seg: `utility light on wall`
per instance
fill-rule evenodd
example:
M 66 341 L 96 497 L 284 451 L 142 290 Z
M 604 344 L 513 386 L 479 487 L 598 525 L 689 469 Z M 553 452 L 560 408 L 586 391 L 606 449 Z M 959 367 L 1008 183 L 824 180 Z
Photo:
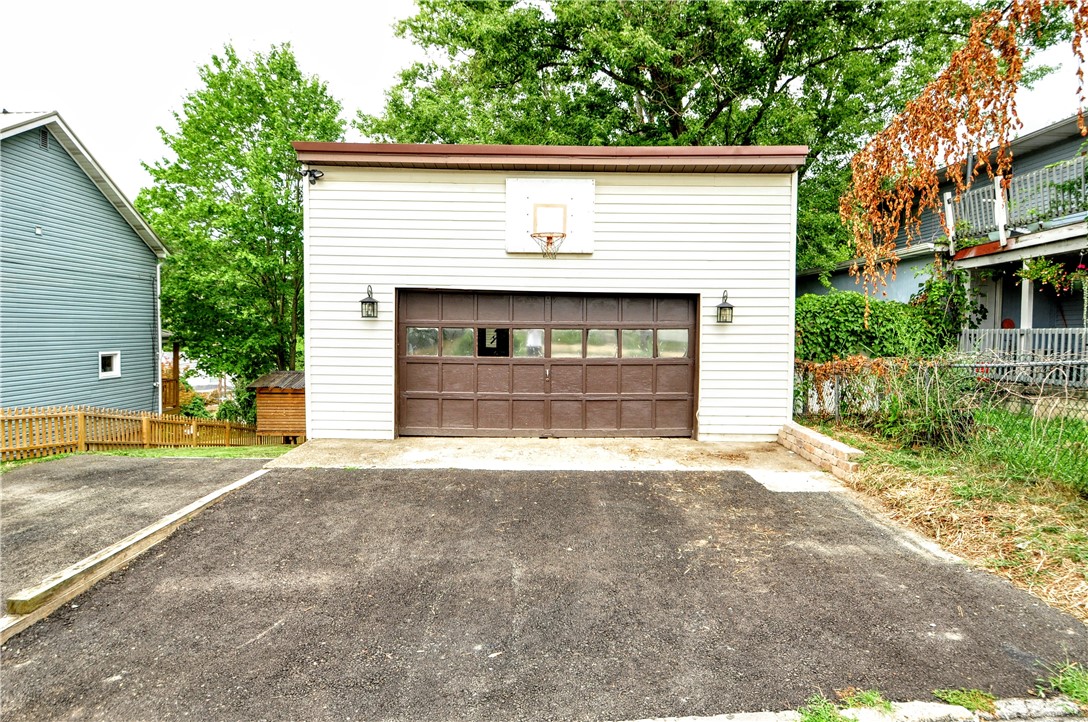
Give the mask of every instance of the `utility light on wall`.
M 733 321 L 733 312 L 734 306 L 728 302 L 728 291 L 723 291 L 721 303 L 717 305 L 717 323 L 721 324 L 732 323 Z
M 304 178 L 308 178 L 310 186 L 316 184 L 317 180 L 324 176 L 323 171 L 315 169 L 303 169 L 298 171 Z
M 372 288 L 369 284 L 367 287 L 367 297 L 360 301 L 361 307 L 361 317 L 367 319 L 378 318 L 378 301 L 372 296 Z

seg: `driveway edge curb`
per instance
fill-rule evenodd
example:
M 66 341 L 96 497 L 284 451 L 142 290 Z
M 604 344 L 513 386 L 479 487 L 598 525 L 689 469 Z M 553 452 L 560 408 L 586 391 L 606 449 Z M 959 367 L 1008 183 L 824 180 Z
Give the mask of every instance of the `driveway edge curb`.
M 170 536 L 178 527 L 227 495 L 269 472 L 270 468 L 260 470 L 206 495 L 177 511 L 164 517 L 121 540 L 46 578 L 38 585 L 21 590 L 9 597 L 4 604 L 6 613 L 0 620 L 0 645 L 11 637 L 44 618 L 61 606 L 85 591 L 103 578 Z

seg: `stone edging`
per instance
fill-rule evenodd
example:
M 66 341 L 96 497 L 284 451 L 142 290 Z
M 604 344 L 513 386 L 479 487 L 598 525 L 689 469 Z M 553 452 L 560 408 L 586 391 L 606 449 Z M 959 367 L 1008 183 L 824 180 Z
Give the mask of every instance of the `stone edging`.
M 857 460 L 863 455 L 862 451 L 853 448 L 818 432 L 791 421 L 787 421 L 778 433 L 778 443 L 840 479 L 847 480 L 860 468 Z

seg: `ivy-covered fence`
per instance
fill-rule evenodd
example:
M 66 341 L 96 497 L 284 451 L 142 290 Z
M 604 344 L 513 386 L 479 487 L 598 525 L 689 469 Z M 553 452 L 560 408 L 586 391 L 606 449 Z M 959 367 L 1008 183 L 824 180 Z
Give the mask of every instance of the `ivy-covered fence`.
M 1029 363 L 952 354 L 923 359 L 874 358 L 858 355 L 826 362 L 797 361 L 795 365 L 796 380 L 795 415 L 844 420 L 885 430 L 902 432 L 904 426 L 917 426 L 917 433 L 907 433 L 908 438 L 936 440 L 947 431 L 937 431 L 937 427 L 950 426 L 953 431 L 963 425 L 965 416 L 981 408 L 995 406 L 1040 417 L 1063 417 L 1088 422 L 1088 391 L 1081 382 L 1088 370 L 1088 360 L 1060 358 L 1038 359 Z

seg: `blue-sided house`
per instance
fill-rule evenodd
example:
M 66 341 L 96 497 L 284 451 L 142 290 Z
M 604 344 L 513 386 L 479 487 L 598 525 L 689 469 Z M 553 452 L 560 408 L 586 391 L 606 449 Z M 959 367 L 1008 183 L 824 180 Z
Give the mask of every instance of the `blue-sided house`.
M 980 329 L 965 331 L 959 348 L 964 351 L 1018 350 L 1039 353 L 1086 353 L 1084 290 L 1078 283 L 1059 291 L 1052 285 L 1023 279 L 1023 267 L 1043 261 L 1069 275 L 1088 262 L 1088 157 L 1075 115 L 1012 141 L 1013 166 L 1006 184 L 981 172 L 958 200 L 950 183 L 941 188 L 945 207 L 939 212 L 952 222 L 952 238 L 947 237 L 937 212 L 924 213 L 919 235 L 908 248 L 901 232 L 898 253 L 901 259 L 896 279 L 888 281 L 887 298 L 907 302 L 925 281 L 925 269 L 937 256 L 970 273 L 971 281 L 988 313 Z M 798 273 L 798 294 L 827 292 L 814 273 Z M 832 277 L 833 288 L 859 290 L 843 265 Z
M 169 251 L 57 113 L 4 113 L 0 114 L 0 407 L 80 405 L 131 410 L 160 411 L 159 262 Z

